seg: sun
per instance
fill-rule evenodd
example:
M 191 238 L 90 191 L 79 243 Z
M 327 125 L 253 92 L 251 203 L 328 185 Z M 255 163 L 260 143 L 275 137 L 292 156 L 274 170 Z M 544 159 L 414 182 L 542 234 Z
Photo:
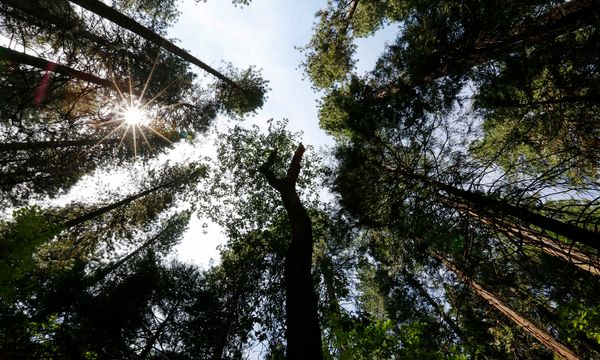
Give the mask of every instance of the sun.
M 122 116 L 126 124 L 134 126 L 137 125 L 146 125 L 148 118 L 148 114 L 139 105 L 134 105 L 125 107 L 123 111 Z

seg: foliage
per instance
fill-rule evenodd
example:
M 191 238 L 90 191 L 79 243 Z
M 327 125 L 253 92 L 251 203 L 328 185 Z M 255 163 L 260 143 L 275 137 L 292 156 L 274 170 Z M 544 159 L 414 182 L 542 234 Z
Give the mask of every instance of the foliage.
M 226 64 L 224 71 L 227 77 L 231 79 L 235 82 L 235 86 L 224 82 L 218 82 L 214 85 L 216 92 L 216 98 L 219 104 L 224 108 L 226 112 L 233 115 L 242 116 L 245 114 L 254 112 L 262 107 L 266 99 L 266 94 L 269 90 L 268 85 L 268 80 L 263 79 L 260 75 L 260 71 L 254 69 L 254 67 L 249 67 L 247 70 L 241 71 L 236 70 L 231 64 Z

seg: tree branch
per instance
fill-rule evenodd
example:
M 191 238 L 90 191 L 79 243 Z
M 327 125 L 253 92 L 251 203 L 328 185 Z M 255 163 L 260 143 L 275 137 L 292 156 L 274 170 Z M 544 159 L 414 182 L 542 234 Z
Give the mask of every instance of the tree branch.
M 273 164 L 275 160 L 277 154 L 277 150 L 272 150 L 266 162 L 259 167 L 259 171 L 264 175 L 270 185 L 277 190 L 280 191 L 281 185 L 282 180 L 277 178 L 272 169 Z
M 290 163 L 286 176 L 286 180 L 291 184 L 289 185 L 295 185 L 300 172 L 301 167 L 300 165 L 303 155 L 305 151 L 305 148 L 301 142 L 297 148 Z

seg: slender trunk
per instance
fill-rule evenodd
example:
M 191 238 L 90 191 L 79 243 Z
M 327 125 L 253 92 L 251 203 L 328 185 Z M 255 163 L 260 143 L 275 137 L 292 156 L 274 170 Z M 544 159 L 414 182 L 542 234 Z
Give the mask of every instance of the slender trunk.
M 286 359 L 323 359 L 322 350 L 321 335 L 318 317 L 317 298 L 315 293 L 311 271 L 313 244 L 312 225 L 306 210 L 303 206 L 297 193 L 295 187 L 300 170 L 300 163 L 305 149 L 301 143 L 295 152 L 285 178 L 277 178 L 271 168 L 275 158 L 275 152 L 273 152 L 265 164 L 261 166 L 260 171 L 266 178 L 269 184 L 277 190 L 280 194 L 290 222 L 292 235 L 291 241 L 286 254 L 285 280 L 286 298 L 286 336 L 287 342 Z
M 48 9 L 42 7 L 34 1 L 12 0 L 2 0 L 2 2 L 23 13 L 32 16 L 37 20 L 41 20 L 53 25 L 59 29 L 64 30 L 81 39 L 82 38 L 89 40 L 94 43 L 107 47 L 113 44 L 110 41 L 84 29 L 84 25 L 79 23 L 74 19 L 66 19 L 56 14 L 51 13 Z M 30 19 L 26 19 L 22 16 L 13 11 L 14 12 L 5 12 L 9 17 L 16 18 L 24 22 L 31 23 Z M 41 27 L 45 25 L 38 23 L 37 25 Z M 127 52 L 123 51 L 121 52 L 124 54 Z
M 480 34 L 477 40 L 472 44 L 469 39 L 465 44 L 454 44 L 451 48 L 440 50 L 449 61 L 429 71 L 418 79 L 412 79 L 418 82 L 428 82 L 444 76 L 456 73 L 468 68 L 479 65 L 499 55 L 504 54 L 549 40 L 578 26 L 585 24 L 593 24 L 597 22 L 596 18 L 600 10 L 600 3 L 595 0 L 573 0 L 555 7 L 546 14 L 533 19 L 524 20 L 525 25 L 516 26 L 504 35 L 489 34 Z
M 101 78 L 51 61 L 7 48 L 0 46 L 0 60 L 6 60 L 28 65 L 43 70 L 61 74 L 87 82 L 92 83 L 107 88 L 115 90 L 125 88 L 124 86 L 118 86 L 110 80 Z
M 100 144 L 111 144 L 118 143 L 120 139 L 108 139 L 103 141 L 100 139 L 84 139 L 80 140 L 69 140 L 47 141 L 18 142 L 0 143 L 0 152 L 27 150 L 29 151 L 34 150 L 53 149 L 57 148 L 81 146 L 92 146 Z
M 70 228 L 81 224 L 92 219 L 122 206 L 127 205 L 136 200 L 143 197 L 155 192 L 168 186 L 168 183 L 164 184 L 161 184 L 149 189 L 130 196 L 124 199 L 108 205 L 99 208 L 95 210 L 70 220 L 66 221 L 63 225 L 64 228 Z
M 139 360 L 143 360 L 147 358 L 159 337 L 165 329 L 175 314 L 179 304 L 175 304 L 169 312 L 166 317 L 156 330 L 152 336 L 147 342 L 146 345 L 138 357 Z
M 410 286 L 418 292 L 446 323 L 459 338 L 464 342 L 467 340 L 462 330 L 458 326 L 455 322 L 444 310 L 431 296 L 422 286 L 420 282 L 410 273 L 406 270 L 402 269 L 401 273 L 403 277 Z
M 481 193 L 473 192 L 453 187 L 427 177 L 402 170 L 397 170 L 401 175 L 411 179 L 417 180 L 430 187 L 444 192 L 457 198 L 460 204 L 465 204 L 471 208 L 478 212 L 488 212 L 498 219 L 502 219 L 506 216 L 513 217 L 526 223 L 538 227 L 543 231 L 549 231 L 578 243 L 583 244 L 597 250 L 600 250 L 600 234 L 571 224 L 562 222 L 511 204 L 503 200 L 496 199 Z
M 330 325 L 334 330 L 342 331 L 341 322 L 340 322 L 342 314 L 340 308 L 339 302 L 335 291 L 333 271 L 333 265 L 330 258 L 323 254 L 319 261 L 319 265 L 323 280 L 327 296 L 328 310 L 327 309 L 328 314 L 332 315 L 333 320 L 330 321 Z M 339 338 L 340 343 L 338 347 L 339 355 L 342 359 L 346 355 L 348 344 L 346 340 Z
M 222 331 L 215 340 L 214 352 L 212 356 L 212 360 L 220 360 L 225 358 L 224 354 L 226 348 L 229 343 L 229 337 L 235 321 L 238 317 L 237 309 L 246 286 L 248 270 L 244 265 L 240 270 L 239 274 L 233 282 L 232 288 L 234 289 L 234 293 L 227 301 L 224 307 L 225 316 L 225 320 L 220 328 Z
M 493 54 L 500 51 L 504 52 L 509 51 L 515 46 L 525 46 L 542 42 L 561 34 L 571 29 L 576 26 L 580 26 L 584 24 L 593 24 L 597 22 L 596 16 L 600 10 L 600 3 L 595 0 L 573 0 L 557 6 L 538 18 L 527 21 L 525 25 L 511 30 L 508 36 L 486 38 L 486 34 L 481 34 L 475 45 L 475 49 L 484 53 Z
M 434 256 L 443 263 L 447 269 L 456 274 L 458 278 L 469 285 L 479 296 L 509 319 L 524 331 L 535 338 L 557 355 L 565 359 L 572 360 L 583 359 L 547 332 L 513 310 L 504 303 L 496 296 L 485 289 L 448 260 L 439 255 Z
M 161 237 L 165 232 L 166 228 L 163 228 L 159 233 L 152 237 L 134 250 L 130 253 L 115 263 L 109 266 L 98 271 L 92 276 L 88 282 L 88 286 L 91 286 L 104 279 L 104 278 L 127 262 L 142 251 L 148 248 L 156 243 Z
M 358 6 L 358 4 L 360 0 L 352 0 L 351 7 L 346 16 L 344 20 L 344 25 L 340 33 L 347 36 L 347 32 L 353 17 L 355 13 Z
M 123 14 L 111 7 L 98 0 L 69 0 L 72 2 L 122 27 L 129 30 L 147 40 L 167 50 L 213 75 L 223 81 L 237 88 L 238 86 L 235 82 L 184 50 L 174 44 L 165 38 L 140 24 L 133 19 Z

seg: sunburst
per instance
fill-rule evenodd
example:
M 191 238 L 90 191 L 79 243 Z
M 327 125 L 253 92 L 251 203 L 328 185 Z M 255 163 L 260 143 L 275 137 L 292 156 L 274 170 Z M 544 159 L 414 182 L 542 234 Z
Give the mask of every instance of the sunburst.
M 153 114 L 157 111 L 151 105 L 167 90 L 168 86 L 163 89 L 153 97 L 147 100 L 144 97 L 149 84 L 158 62 L 159 55 L 157 55 L 151 70 L 140 94 L 136 95 L 134 92 L 130 75 L 128 83 L 128 91 L 123 91 L 117 82 L 113 80 L 114 88 L 118 94 L 118 98 L 113 107 L 113 120 L 106 123 L 117 123 L 117 126 L 98 142 L 99 144 L 109 138 L 118 131 L 123 131 L 118 147 L 120 147 L 128 136 L 131 136 L 132 144 L 134 152 L 134 158 L 137 157 L 138 143 L 138 138 L 142 138 L 152 152 L 153 150 L 152 146 L 144 133 L 144 129 L 150 131 L 169 143 L 173 142 L 152 126 L 153 120 Z

